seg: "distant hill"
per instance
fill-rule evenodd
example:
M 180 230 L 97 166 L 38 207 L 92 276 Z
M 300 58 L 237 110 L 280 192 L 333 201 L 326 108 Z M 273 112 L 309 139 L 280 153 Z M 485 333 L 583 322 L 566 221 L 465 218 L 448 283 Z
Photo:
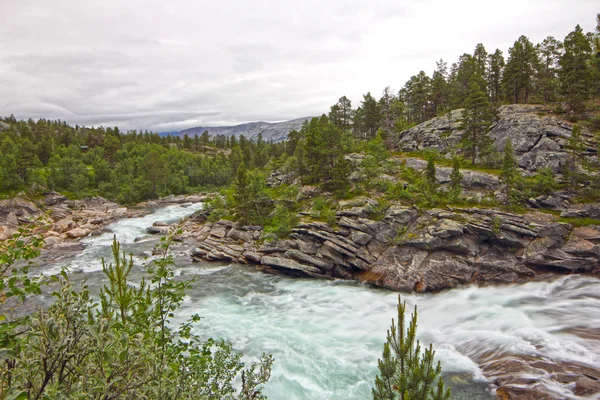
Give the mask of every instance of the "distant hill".
M 205 127 L 196 127 L 184 130 L 178 133 L 182 137 L 186 134 L 192 138 L 196 134 L 200 136 L 204 131 L 208 131 L 209 135 L 214 136 L 219 135 L 234 136 L 238 137 L 243 134 L 247 139 L 256 139 L 258 135 L 261 131 L 264 141 L 272 141 L 276 142 L 286 140 L 289 132 L 295 130 L 299 130 L 304 122 L 311 119 L 313 117 L 305 117 L 288 121 L 275 123 L 263 122 L 263 121 L 247 123 L 233 126 Z

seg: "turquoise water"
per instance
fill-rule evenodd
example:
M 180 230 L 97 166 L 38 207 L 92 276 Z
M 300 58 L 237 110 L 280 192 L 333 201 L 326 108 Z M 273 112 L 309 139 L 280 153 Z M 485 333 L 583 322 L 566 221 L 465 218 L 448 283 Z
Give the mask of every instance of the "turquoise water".
M 377 370 L 376 365 L 392 318 L 396 316 L 397 293 L 359 286 L 352 282 L 292 279 L 260 273 L 247 266 L 203 263 L 191 264 L 185 247 L 174 247 L 179 274 L 198 276 L 176 319 L 181 322 L 196 312 L 202 317 L 198 329 L 198 334 L 231 340 L 235 348 L 244 352 L 249 360 L 256 360 L 262 352 L 272 353 L 276 360 L 271 380 L 264 389 L 270 399 L 368 399 Z M 419 310 L 419 339 L 425 343 L 433 343 L 447 380 L 453 388 L 453 399 L 493 399 L 493 385 L 485 379 L 476 361 L 487 355 L 524 355 L 554 361 L 574 361 L 600 369 L 600 342 L 566 333 L 572 328 L 600 329 L 600 279 L 572 276 L 552 281 L 501 287 L 469 287 L 432 295 L 403 295 L 411 310 L 416 303 Z M 111 227 L 126 249 L 141 257 L 149 254 L 153 241 L 134 243 L 134 239 L 147 236 L 144 229 L 155 221 L 174 221 L 199 207 L 168 206 L 147 217 L 120 221 Z M 100 257 L 108 257 L 112 234 L 87 239 L 89 247 L 72 259 L 58 261 L 52 270 L 69 261 L 74 272 L 83 272 L 92 286 L 101 284 Z M 570 387 L 553 381 L 551 376 L 541 376 L 545 388 L 558 398 L 573 398 Z

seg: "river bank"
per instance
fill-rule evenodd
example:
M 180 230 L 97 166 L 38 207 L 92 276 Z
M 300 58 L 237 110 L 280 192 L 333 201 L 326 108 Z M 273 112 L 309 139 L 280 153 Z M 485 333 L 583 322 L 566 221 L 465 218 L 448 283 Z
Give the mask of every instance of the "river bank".
M 258 357 L 262 351 L 272 352 L 277 360 L 272 381 L 266 387 L 271 399 L 361 399 L 369 397 L 386 330 L 395 311 L 396 293 L 374 289 L 372 283 L 349 278 L 332 280 L 294 279 L 284 274 L 265 274 L 227 260 L 207 262 L 189 257 L 197 251 L 199 232 L 208 230 L 211 240 L 232 240 L 237 234 L 231 231 L 250 232 L 229 222 L 210 224 L 200 223 L 206 213 L 198 213 L 183 223 L 184 234 L 173 249 L 178 273 L 198 277 L 178 318 L 182 320 L 196 312 L 203 316 L 198 333 L 231 339 L 237 348 L 252 357 Z M 539 282 L 498 286 L 464 285 L 458 281 L 454 289 L 435 294 L 405 294 L 402 299 L 419 306 L 420 339 L 425 343 L 433 343 L 442 362 L 446 379 L 454 390 L 454 398 L 477 399 L 497 397 L 505 399 L 584 398 L 600 393 L 599 323 L 596 317 L 600 313 L 599 280 L 592 276 L 544 274 L 537 271 L 535 276 L 526 276 Z M 78 279 L 87 279 L 89 286 L 98 288 L 102 285 L 101 258 L 110 259 L 110 244 L 115 234 L 126 251 L 133 253 L 138 267 L 152 256 L 152 249 L 160 237 L 147 232 L 150 227 L 165 229 L 201 209 L 202 203 L 185 202 L 185 198 L 171 198 L 117 212 L 118 206 L 96 201 L 85 201 L 79 205 L 91 204 L 89 210 L 73 208 L 69 216 L 83 230 L 90 219 L 106 215 L 95 236 L 64 238 L 63 243 L 76 244 L 78 249 L 54 245 L 44 250 L 40 264 L 44 273 L 51 274 L 68 265 Z M 547 232 L 544 223 L 536 223 L 535 232 Z M 570 229 L 565 245 L 575 236 Z M 340 234 L 319 227 L 327 235 Z M 374 237 L 383 235 L 384 229 L 377 229 Z M 136 268 L 136 276 L 142 276 L 143 268 Z M 415 228 L 424 229 L 424 224 L 414 223 Z M 463 241 L 473 234 L 463 232 Z M 352 221 L 363 217 L 344 216 Z M 544 237 L 524 239 L 533 242 Z M 434 240 L 445 240 L 430 233 Z M 403 213 L 414 213 L 408 207 Z M 508 255 L 498 254 L 504 261 Z M 277 249 L 277 242 L 269 245 Z
M 189 255 L 194 246 L 190 236 L 173 247 L 177 274 L 195 278 L 183 307 L 175 317 L 178 322 L 197 312 L 202 318 L 196 332 L 202 335 L 229 339 L 250 358 L 258 358 L 263 351 L 272 353 L 276 359 L 272 378 L 265 388 L 270 399 L 368 399 L 387 330 L 394 314 L 397 301 L 396 293 L 377 289 L 349 280 L 294 279 L 288 276 L 261 273 L 252 266 L 223 262 L 192 262 Z M 419 339 L 424 343 L 433 343 L 439 360 L 456 399 L 490 399 L 503 394 L 514 399 L 593 398 L 600 375 L 600 340 L 595 333 L 600 331 L 600 323 L 596 317 L 600 312 L 600 280 L 586 275 L 555 276 L 551 281 L 499 286 L 480 287 L 473 285 L 431 294 L 403 294 L 410 307 L 419 306 Z M 174 223 L 180 218 L 191 214 L 202 206 L 172 204 L 140 217 L 122 219 L 107 226 L 112 232 L 80 240 L 87 246 L 81 252 L 62 252 L 63 258 L 52 261 L 49 273 L 59 271 L 62 266 L 70 265 L 76 279 L 86 279 L 90 287 L 99 288 L 103 282 L 100 259 L 110 257 L 110 244 L 115 233 L 126 251 L 134 253 L 135 276 L 143 276 L 142 262 L 149 257 L 158 237 L 145 231 L 156 221 Z

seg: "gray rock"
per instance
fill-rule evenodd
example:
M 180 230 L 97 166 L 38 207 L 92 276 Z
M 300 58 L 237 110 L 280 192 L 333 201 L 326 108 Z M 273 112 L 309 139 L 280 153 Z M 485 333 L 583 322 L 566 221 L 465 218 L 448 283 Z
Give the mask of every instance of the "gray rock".
M 146 232 L 153 235 L 164 235 L 168 234 L 169 230 L 169 228 L 164 226 L 154 226 L 146 228 Z
M 281 268 L 300 271 L 305 272 L 319 273 L 321 271 L 317 268 L 312 266 L 306 265 L 301 264 L 293 260 L 288 259 L 284 258 L 267 256 L 262 256 L 260 262 L 264 265 L 272 267 Z
M 355 243 L 359 245 L 365 245 L 374 237 L 366 233 L 358 231 L 352 231 L 350 235 L 350 239 Z
M 320 269 L 326 271 L 330 271 L 334 266 L 332 262 L 309 255 L 297 250 L 289 250 L 285 252 L 285 257 L 290 258 L 308 264 L 312 265 Z

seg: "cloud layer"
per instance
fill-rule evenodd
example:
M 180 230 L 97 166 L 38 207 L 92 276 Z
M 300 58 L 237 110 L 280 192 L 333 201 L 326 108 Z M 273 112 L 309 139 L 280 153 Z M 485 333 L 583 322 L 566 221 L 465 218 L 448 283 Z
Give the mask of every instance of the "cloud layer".
M 508 0 L 498 3 L 469 0 L 446 1 L 442 0 L 270 1 L 221 0 L 217 2 L 202 0 L 105 0 L 101 2 L 74 0 L 3 0 L 0 15 L 0 115 L 13 114 L 19 118 L 60 118 L 72 124 L 118 126 L 124 129 L 178 130 L 194 126 L 225 125 L 259 120 L 278 121 L 323 113 L 344 94 L 357 103 L 367 90 L 378 95 L 387 84 L 398 90 L 411 75 L 423 69 L 430 74 L 440 57 L 452 64 L 463 52 L 471 52 L 478 42 L 483 42 L 489 51 L 499 48 L 505 51 L 523 33 L 536 43 L 549 34 L 561 39 L 579 23 L 587 31 L 592 30 L 597 6 L 596 0 Z

